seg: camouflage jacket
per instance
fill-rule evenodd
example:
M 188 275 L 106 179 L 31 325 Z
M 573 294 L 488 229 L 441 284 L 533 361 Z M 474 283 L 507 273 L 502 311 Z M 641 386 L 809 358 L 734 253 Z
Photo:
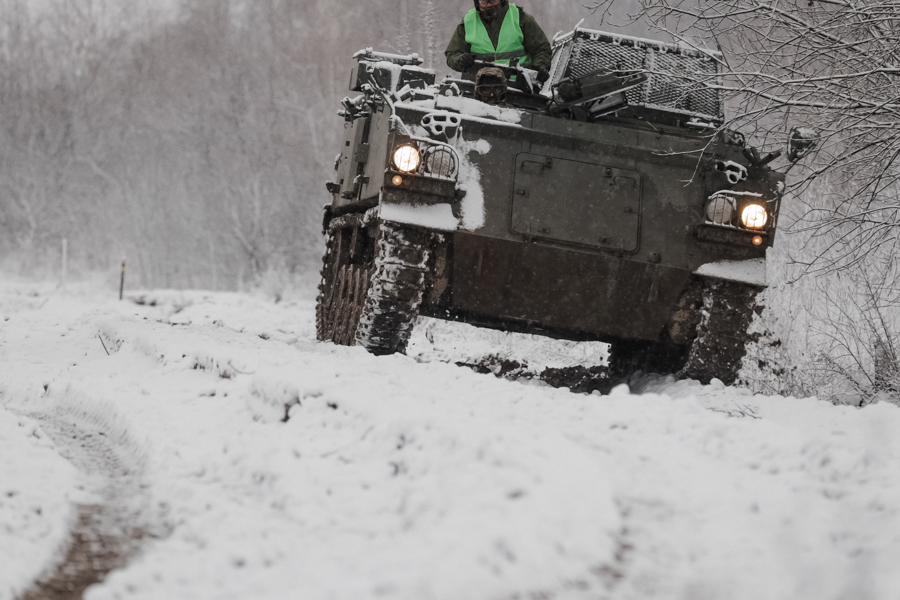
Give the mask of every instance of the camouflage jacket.
M 524 42 L 525 50 L 531 58 L 534 70 L 549 70 L 551 63 L 551 46 L 545 34 L 534 18 L 519 6 L 520 14 L 520 26 L 524 35 Z M 461 56 L 471 52 L 471 45 L 466 42 L 466 34 L 464 22 L 461 21 L 456 30 L 445 52 L 448 67 L 457 71 L 462 71 L 457 62 Z M 502 7 L 496 18 L 490 21 L 483 21 L 492 42 L 496 46 L 504 20 L 509 9 L 508 5 Z

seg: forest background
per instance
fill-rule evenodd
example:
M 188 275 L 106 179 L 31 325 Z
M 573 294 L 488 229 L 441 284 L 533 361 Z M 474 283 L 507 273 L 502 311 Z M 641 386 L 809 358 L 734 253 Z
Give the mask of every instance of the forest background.
M 232 290 L 257 285 L 266 274 L 314 272 L 320 262 L 322 206 L 331 200 L 324 187 L 332 172 L 343 124 L 336 111 L 347 90 L 355 50 L 368 47 L 401 54 L 417 53 L 440 74 L 449 74 L 442 54 L 456 25 L 471 5 L 466 1 L 400 0 L 353 2 L 326 0 L 174 0 L 170 3 L 99 0 L 0 0 L 0 265 L 8 271 L 58 277 L 63 239 L 67 240 L 69 270 L 115 272 L 120 261 L 127 258 L 130 284 L 143 286 Z M 593 15 L 581 3 L 570 0 L 541 0 L 528 7 L 551 35 Z

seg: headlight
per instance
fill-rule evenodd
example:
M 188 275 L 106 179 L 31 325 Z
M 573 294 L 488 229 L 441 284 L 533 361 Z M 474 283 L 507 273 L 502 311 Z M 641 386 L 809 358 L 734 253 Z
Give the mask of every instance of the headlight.
M 745 227 L 752 229 L 762 229 L 767 224 L 768 218 L 767 212 L 764 206 L 757 204 L 750 204 L 744 208 L 741 218 Z
M 711 198 L 707 206 L 707 218 L 710 222 L 721 225 L 731 225 L 732 223 L 735 211 L 735 204 L 734 199 L 722 194 L 714 194 Z
M 394 165 L 401 171 L 409 173 L 415 171 L 418 167 L 420 163 L 420 155 L 418 150 L 415 146 L 407 144 L 399 147 L 395 151 L 393 159 Z
M 423 160 L 426 173 L 447 179 L 452 178 L 457 174 L 457 161 L 453 152 L 448 148 L 444 146 L 433 146 L 425 150 Z

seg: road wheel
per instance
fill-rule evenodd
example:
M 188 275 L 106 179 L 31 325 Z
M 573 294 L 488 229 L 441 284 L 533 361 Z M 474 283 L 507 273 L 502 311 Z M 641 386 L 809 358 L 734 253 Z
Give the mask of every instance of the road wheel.
M 355 344 L 355 338 L 369 285 L 371 269 L 361 265 L 343 265 L 339 271 L 335 296 L 332 323 L 333 321 L 334 332 L 331 338 L 336 344 L 349 346 Z

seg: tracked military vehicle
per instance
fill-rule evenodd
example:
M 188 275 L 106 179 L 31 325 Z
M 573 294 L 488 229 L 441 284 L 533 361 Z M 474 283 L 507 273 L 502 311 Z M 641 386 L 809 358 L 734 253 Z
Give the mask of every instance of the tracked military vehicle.
M 479 326 L 578 340 L 600 340 L 612 344 L 610 370 L 621 375 L 637 369 L 733 382 L 739 369 L 758 292 L 764 287 L 765 254 L 775 239 L 784 178 L 768 166 L 780 153 L 762 156 L 738 133 L 727 129 L 717 88 L 720 56 L 712 52 L 578 28 L 555 40 L 551 78 L 540 88 L 534 86 L 533 72 L 507 65 L 529 85 L 509 89 L 504 107 L 476 101 L 473 81 L 449 78 L 439 82 L 418 57 L 362 51 L 356 55 L 350 88 L 359 95 L 343 100 L 344 135 L 323 223 L 327 239 L 317 306 L 317 338 L 362 347 L 376 354 L 403 352 L 418 315 L 461 321 Z M 802 138 L 791 157 L 802 154 L 810 140 Z

